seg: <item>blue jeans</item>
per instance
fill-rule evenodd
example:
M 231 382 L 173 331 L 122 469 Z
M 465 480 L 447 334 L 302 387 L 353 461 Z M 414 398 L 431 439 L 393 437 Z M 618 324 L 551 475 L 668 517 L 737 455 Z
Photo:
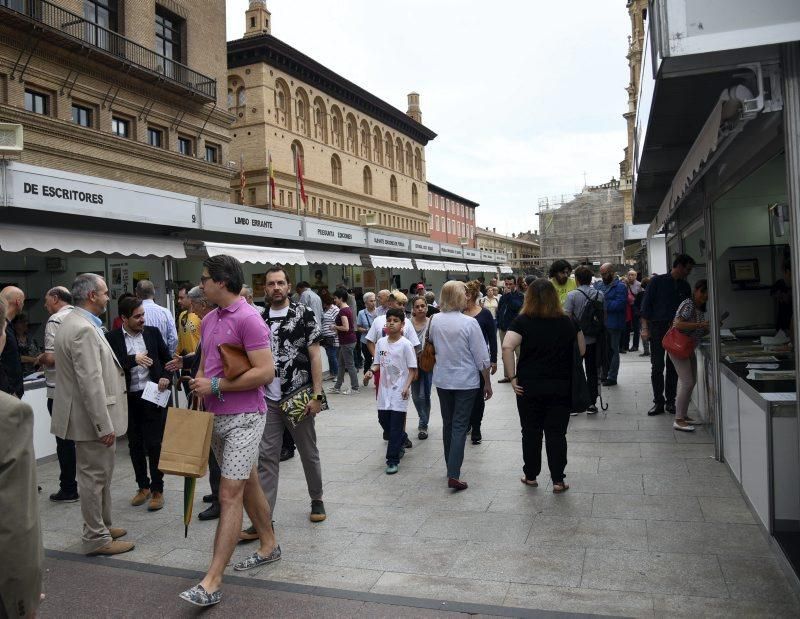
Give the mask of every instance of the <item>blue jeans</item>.
M 337 364 L 338 347 L 332 346 L 324 346 L 329 364 L 329 371 L 331 376 L 336 376 L 338 373 L 338 362 Z
M 421 430 L 426 430 L 429 422 L 431 402 L 432 372 L 428 372 L 418 369 L 418 377 L 416 381 L 412 382 L 411 388 L 412 398 L 419 417 L 419 423 L 418 428 Z
M 389 437 L 386 455 L 386 461 L 387 465 L 395 465 L 399 464 L 401 448 L 407 437 L 405 430 L 406 412 L 404 411 L 378 410 L 378 414 L 379 422 L 385 432 L 388 433 Z
M 447 467 L 448 478 L 459 479 L 461 466 L 463 461 L 465 443 L 475 397 L 479 397 L 479 389 L 454 390 L 437 388 L 443 422 L 443 436 L 444 454 Z
M 606 376 L 607 380 L 611 380 L 616 381 L 618 374 L 620 362 L 620 346 L 622 329 L 607 329 L 607 335 L 609 347 L 608 363 L 608 367 Z

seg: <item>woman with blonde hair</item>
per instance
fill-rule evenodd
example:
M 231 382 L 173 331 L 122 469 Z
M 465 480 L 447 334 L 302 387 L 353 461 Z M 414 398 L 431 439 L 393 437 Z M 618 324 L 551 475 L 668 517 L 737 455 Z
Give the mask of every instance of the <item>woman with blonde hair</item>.
M 562 493 L 570 488 L 564 480 L 567 457 L 566 430 L 570 419 L 574 349 L 577 342 L 581 357 L 586 352 L 583 335 L 574 320 L 564 314 L 556 289 L 549 279 L 538 278 L 529 285 L 521 311 L 511 324 L 502 345 L 504 368 L 517 397 L 517 405 L 522 429 L 523 471 L 522 483 L 533 487 L 538 486 L 537 478 L 541 470 L 542 439 L 544 434 L 548 463 L 555 493 Z M 519 364 L 515 366 L 514 348 L 520 346 Z
M 475 398 L 480 397 L 487 401 L 493 394 L 489 377 L 490 361 L 489 352 L 477 321 L 461 313 L 467 306 L 466 286 L 462 281 L 448 281 L 442 288 L 440 295 L 440 313 L 432 317 L 428 334 L 429 341 L 435 346 L 436 361 L 433 371 L 433 383 L 437 389 L 443 422 L 443 445 L 448 478 L 448 487 L 458 491 L 469 487 L 460 477 L 467 432 Z M 483 376 L 484 386 L 481 391 L 479 374 Z
M 478 322 L 486 345 L 489 351 L 491 366 L 491 375 L 495 374 L 497 370 L 497 332 L 494 318 L 487 308 L 482 308 L 477 304 L 480 293 L 480 281 L 474 280 L 466 283 L 467 306 L 462 313 L 473 318 Z M 475 399 L 470 420 L 470 429 L 472 444 L 477 445 L 482 443 L 481 425 L 485 408 L 485 401 L 479 397 Z M 480 380 L 479 390 L 483 388 L 483 377 L 479 374 Z

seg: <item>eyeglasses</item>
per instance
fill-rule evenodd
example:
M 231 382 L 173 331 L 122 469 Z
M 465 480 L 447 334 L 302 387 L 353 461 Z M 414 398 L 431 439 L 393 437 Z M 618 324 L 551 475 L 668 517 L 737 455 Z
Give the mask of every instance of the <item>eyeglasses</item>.
M 201 283 L 204 284 L 209 280 L 213 279 L 210 277 L 212 276 L 207 276 L 201 275 L 200 278 Z

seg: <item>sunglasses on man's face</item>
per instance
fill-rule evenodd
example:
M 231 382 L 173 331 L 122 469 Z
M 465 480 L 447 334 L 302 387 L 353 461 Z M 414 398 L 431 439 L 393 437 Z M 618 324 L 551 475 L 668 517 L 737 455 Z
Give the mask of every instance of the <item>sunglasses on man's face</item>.
M 203 284 L 212 279 L 211 276 L 200 275 L 200 282 Z

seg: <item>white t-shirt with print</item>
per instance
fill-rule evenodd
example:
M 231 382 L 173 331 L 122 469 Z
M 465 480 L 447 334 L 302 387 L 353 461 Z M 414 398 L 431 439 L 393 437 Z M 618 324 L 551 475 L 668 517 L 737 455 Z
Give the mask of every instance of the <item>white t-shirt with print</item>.
M 366 336 L 366 340 L 375 343 L 384 335 L 383 329 L 386 323 L 386 315 L 379 315 L 374 320 Z M 420 342 L 413 325 L 411 319 L 405 319 L 403 329 L 403 336 L 415 347 L 419 346 Z
M 267 323 L 269 327 L 271 336 L 271 349 L 274 355 L 276 355 L 279 345 L 277 334 L 279 328 L 283 320 L 287 317 L 289 309 L 289 304 L 284 308 L 279 310 L 267 309 L 268 313 Z M 275 378 L 266 387 L 266 399 L 273 401 L 278 401 L 282 399 L 281 382 L 276 370 Z
M 378 366 L 380 370 L 380 380 L 377 399 L 378 410 L 387 410 L 405 412 L 408 406 L 408 400 L 402 398 L 402 392 L 409 375 L 409 368 L 417 368 L 416 354 L 412 345 L 405 337 L 401 337 L 395 342 L 390 342 L 387 335 L 378 340 L 376 346 L 373 367 Z

